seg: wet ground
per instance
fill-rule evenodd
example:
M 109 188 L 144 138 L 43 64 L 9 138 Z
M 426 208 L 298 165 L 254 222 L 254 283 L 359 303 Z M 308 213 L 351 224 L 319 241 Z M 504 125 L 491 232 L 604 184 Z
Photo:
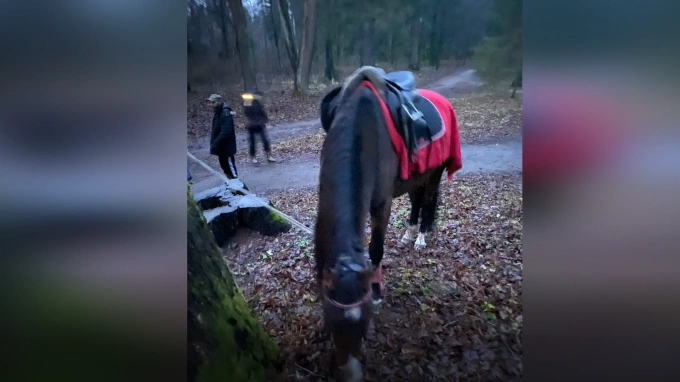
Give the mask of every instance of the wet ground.
M 238 164 L 241 179 L 253 192 L 261 194 L 277 190 L 303 189 L 318 186 L 319 163 L 318 159 L 296 160 L 290 159 L 276 164 L 263 163 L 263 161 L 256 165 L 244 162 Z M 461 149 L 463 160 L 463 167 L 457 174 L 473 172 L 497 172 L 520 171 L 522 166 L 521 141 L 498 144 L 482 145 L 463 145 Z M 214 187 L 219 186 L 222 182 L 219 178 L 205 174 L 196 172 L 192 187 L 195 193 Z

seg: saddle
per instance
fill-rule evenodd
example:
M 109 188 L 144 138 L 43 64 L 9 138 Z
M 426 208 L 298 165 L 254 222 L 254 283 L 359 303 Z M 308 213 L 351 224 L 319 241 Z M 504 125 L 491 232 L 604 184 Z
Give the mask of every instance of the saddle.
M 415 153 L 443 135 L 443 122 L 441 116 L 435 106 L 418 92 L 415 85 L 415 77 L 411 71 L 394 71 L 384 75 L 386 90 L 384 100 L 390 112 L 392 119 L 404 142 L 411 160 L 415 161 Z
M 353 89 L 363 81 L 369 81 L 378 91 L 381 97 L 386 104 L 395 127 L 401 136 L 407 149 L 410 160 L 416 163 L 418 151 L 444 135 L 444 127 L 442 118 L 435 106 L 418 92 L 414 74 L 409 71 L 396 71 L 387 73 L 382 69 L 370 66 L 365 66 L 360 68 L 348 78 L 343 87 L 342 94 L 348 89 Z M 344 98 L 341 93 L 340 98 Z

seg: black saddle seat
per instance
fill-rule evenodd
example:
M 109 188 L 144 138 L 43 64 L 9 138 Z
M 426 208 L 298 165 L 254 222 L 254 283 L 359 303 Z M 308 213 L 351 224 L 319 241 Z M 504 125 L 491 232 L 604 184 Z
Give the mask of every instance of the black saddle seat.
M 443 135 L 443 122 L 439 112 L 429 100 L 420 95 L 415 86 L 415 77 L 411 71 L 397 71 L 385 74 L 384 77 L 387 82 L 386 103 L 396 127 L 403 139 L 412 160 L 416 160 L 414 156 L 419 149 L 426 146 Z
M 395 85 L 401 90 L 409 92 L 415 90 L 415 77 L 412 72 L 408 71 L 395 71 L 395 72 L 386 73 L 385 77 L 387 81 L 391 82 Z

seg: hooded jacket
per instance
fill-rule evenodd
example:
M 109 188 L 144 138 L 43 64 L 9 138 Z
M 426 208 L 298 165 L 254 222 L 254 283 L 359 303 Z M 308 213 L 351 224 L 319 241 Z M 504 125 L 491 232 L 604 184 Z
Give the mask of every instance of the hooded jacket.
M 223 156 L 233 156 L 236 152 L 236 140 L 233 119 L 234 112 L 232 110 L 224 101 L 222 104 L 216 106 L 214 110 L 214 114 L 212 122 L 212 130 L 210 144 L 210 152 L 212 155 Z
M 253 103 L 249 106 L 244 106 L 244 113 L 248 121 L 247 129 L 259 129 L 264 128 L 268 121 L 268 117 L 263 105 L 261 101 L 256 99 L 251 102 Z

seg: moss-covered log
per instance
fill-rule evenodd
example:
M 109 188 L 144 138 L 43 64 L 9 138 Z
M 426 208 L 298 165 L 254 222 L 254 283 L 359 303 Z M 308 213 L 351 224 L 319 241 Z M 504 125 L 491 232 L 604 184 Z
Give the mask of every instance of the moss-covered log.
M 188 363 L 189 381 L 221 381 L 247 382 L 254 381 L 269 381 L 275 378 L 279 348 L 264 331 L 247 304 L 230 271 L 201 212 L 188 189 L 187 194 L 188 284 Z

